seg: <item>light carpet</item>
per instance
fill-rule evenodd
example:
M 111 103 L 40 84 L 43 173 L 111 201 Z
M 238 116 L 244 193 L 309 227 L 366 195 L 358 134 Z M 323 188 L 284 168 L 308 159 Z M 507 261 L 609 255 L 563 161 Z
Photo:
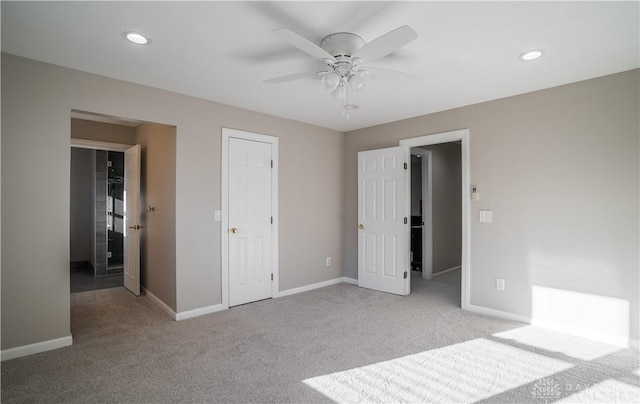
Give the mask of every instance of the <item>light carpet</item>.
M 639 402 L 640 369 L 637 352 L 546 331 L 523 324 L 495 319 L 459 310 L 460 286 L 439 282 L 413 280 L 411 296 L 402 297 L 339 284 L 296 295 L 235 307 L 226 311 L 179 322 L 170 319 L 146 297 L 135 298 L 123 287 L 75 294 L 71 296 L 73 346 L 1 363 L 1 398 L 3 403 L 95 403 L 99 402 L 142 403 L 245 403 L 394 402 L 490 402 L 513 403 L 579 402 Z

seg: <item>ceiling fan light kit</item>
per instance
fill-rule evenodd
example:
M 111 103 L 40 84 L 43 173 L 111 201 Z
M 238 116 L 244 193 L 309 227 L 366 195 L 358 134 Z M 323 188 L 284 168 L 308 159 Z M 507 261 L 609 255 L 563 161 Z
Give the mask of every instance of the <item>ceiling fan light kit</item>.
M 349 111 L 357 109 L 357 105 L 349 103 L 349 88 L 353 91 L 360 91 L 365 85 L 365 78 L 369 73 L 369 69 L 375 69 L 360 66 L 363 61 L 372 61 L 383 57 L 398 50 L 416 38 L 418 34 L 406 24 L 368 43 L 361 37 L 353 33 L 343 32 L 336 33 L 326 36 L 321 42 L 319 46 L 296 33 L 287 29 L 278 29 L 273 31 L 294 46 L 308 54 L 323 61 L 328 69 L 313 73 L 299 73 L 266 80 L 265 83 L 273 84 L 313 76 L 321 77 L 321 82 L 323 86 L 334 98 L 342 100 L 341 110 L 346 119 L 349 119 Z M 377 69 L 382 71 L 387 69 Z

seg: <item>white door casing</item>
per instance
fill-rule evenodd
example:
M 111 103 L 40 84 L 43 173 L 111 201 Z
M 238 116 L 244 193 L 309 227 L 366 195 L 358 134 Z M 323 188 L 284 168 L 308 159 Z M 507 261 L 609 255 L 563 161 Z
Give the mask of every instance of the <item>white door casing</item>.
M 461 263 L 461 308 L 467 310 L 472 310 L 477 311 L 482 309 L 470 303 L 471 287 L 470 251 L 471 205 L 470 201 L 471 197 L 470 192 L 471 188 L 470 157 L 470 133 L 469 129 L 461 129 L 448 132 L 434 134 L 399 140 L 400 146 L 416 147 L 453 142 L 460 142 L 461 148 L 461 160 L 462 182 L 461 186 L 462 202 L 462 240 Z
M 141 146 L 136 145 L 125 150 L 125 160 L 124 223 L 124 286 L 136 296 L 140 296 L 140 232 L 142 228 L 139 224 L 139 205 L 140 183 L 140 168 Z
M 221 229 L 222 249 L 222 300 L 224 308 L 272 297 L 278 294 L 278 158 L 278 142 L 276 137 L 225 128 L 222 128 L 222 225 Z
M 384 149 L 358 152 L 358 286 L 400 295 L 410 294 L 410 225 L 408 221 L 410 217 L 409 181 L 410 177 L 410 154 L 409 147 L 400 146 Z

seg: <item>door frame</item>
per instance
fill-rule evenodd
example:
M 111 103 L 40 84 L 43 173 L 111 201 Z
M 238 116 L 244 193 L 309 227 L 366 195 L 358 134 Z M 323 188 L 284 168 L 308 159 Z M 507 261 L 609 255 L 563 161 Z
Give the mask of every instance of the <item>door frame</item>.
M 427 280 L 432 278 L 433 254 L 432 225 L 433 225 L 432 218 L 432 153 L 430 150 L 422 149 L 419 147 L 412 147 L 410 150 L 412 155 L 413 154 L 422 156 L 421 161 L 421 176 L 422 182 L 421 186 L 422 194 L 422 214 L 424 221 L 422 237 L 422 278 Z
M 229 195 L 229 139 L 233 138 L 272 144 L 272 158 L 273 162 L 271 196 L 273 221 L 272 230 L 272 269 L 273 273 L 272 290 L 272 298 L 278 296 L 279 290 L 279 241 L 278 237 L 279 231 L 278 186 L 278 169 L 279 165 L 278 148 L 278 138 L 273 136 L 222 127 L 221 186 L 221 226 L 220 230 L 221 238 L 221 293 L 223 309 L 229 309 L 229 259 L 228 255 L 229 241 L 228 199 Z
M 452 131 L 399 140 L 399 144 L 405 146 L 418 147 L 460 141 L 461 145 L 461 167 L 462 179 L 461 184 L 462 212 L 462 235 L 461 268 L 461 309 L 469 310 L 470 304 L 471 270 L 470 265 L 470 225 L 471 215 L 470 213 L 471 201 L 470 168 L 470 133 L 469 129 L 461 129 Z
M 114 143 L 107 142 L 101 141 L 97 141 L 75 138 L 71 138 L 71 147 L 89 149 L 97 150 L 116 151 L 123 152 L 135 145 Z

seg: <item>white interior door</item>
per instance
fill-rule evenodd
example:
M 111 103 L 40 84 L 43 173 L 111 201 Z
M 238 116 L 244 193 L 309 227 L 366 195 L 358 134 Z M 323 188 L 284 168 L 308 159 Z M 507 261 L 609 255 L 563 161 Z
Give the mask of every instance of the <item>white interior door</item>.
M 409 222 L 410 202 L 408 196 L 410 161 L 409 147 L 404 146 L 362 152 L 358 152 L 358 216 L 359 220 L 358 249 L 358 286 L 401 295 L 410 294 L 410 251 L 409 246 L 410 226 Z
M 132 292 L 136 296 L 140 295 L 140 232 L 143 226 L 139 226 L 139 205 L 140 183 L 140 163 L 141 149 L 140 145 L 136 145 L 125 150 L 125 180 L 124 203 L 124 271 L 124 286 Z
M 270 143 L 234 138 L 229 138 L 228 183 L 228 196 L 229 250 L 228 257 L 229 279 L 229 305 L 233 306 L 264 299 L 272 297 L 272 194 L 272 147 Z

